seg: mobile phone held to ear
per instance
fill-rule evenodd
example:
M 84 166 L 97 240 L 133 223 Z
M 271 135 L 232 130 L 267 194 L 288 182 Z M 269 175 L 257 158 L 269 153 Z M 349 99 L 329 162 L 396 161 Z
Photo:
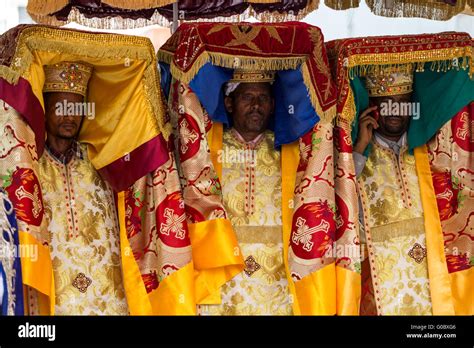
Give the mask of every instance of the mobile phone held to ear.
M 380 118 L 380 114 L 378 110 L 373 110 L 370 115 L 378 122 L 379 118 Z M 369 103 L 369 107 L 371 107 L 376 106 L 371 100 Z

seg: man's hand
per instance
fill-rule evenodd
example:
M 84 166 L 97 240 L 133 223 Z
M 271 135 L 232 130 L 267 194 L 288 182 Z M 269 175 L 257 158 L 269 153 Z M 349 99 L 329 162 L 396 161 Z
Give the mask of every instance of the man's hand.
M 378 128 L 379 126 L 376 120 L 370 114 L 377 109 L 377 106 L 373 106 L 366 109 L 361 115 L 359 119 L 359 128 L 358 137 L 353 149 L 353 151 L 362 154 L 365 150 L 370 142 L 373 134 L 373 130 Z

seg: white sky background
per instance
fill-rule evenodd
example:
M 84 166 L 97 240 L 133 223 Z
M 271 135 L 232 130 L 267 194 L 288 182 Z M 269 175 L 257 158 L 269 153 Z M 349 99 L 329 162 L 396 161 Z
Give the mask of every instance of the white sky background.
M 447 21 L 439 21 L 417 18 L 393 18 L 377 16 L 372 13 L 364 1 L 361 1 L 359 8 L 342 11 L 333 10 L 325 5 L 322 0 L 319 9 L 309 14 L 303 21 L 321 28 L 326 41 L 343 38 L 366 36 L 394 35 L 413 34 L 436 33 L 444 31 L 450 31 L 467 32 L 474 38 L 474 16 L 460 14 Z
M 416 18 L 389 18 L 374 15 L 362 0 L 359 8 L 342 11 L 333 10 L 324 5 L 325 1 L 321 0 L 319 8 L 307 16 L 303 21 L 321 28 L 326 41 L 342 38 L 366 36 L 392 35 L 435 33 L 445 31 L 467 32 L 474 38 L 474 16 L 464 15 L 458 15 L 448 21 L 438 21 Z M 26 6 L 27 0 L 0 0 L 0 30 L 5 31 L 18 24 L 27 22 L 24 15 L 20 17 L 17 6 Z M 146 36 L 150 38 L 157 49 L 170 35 L 168 29 L 157 26 L 126 30 L 113 30 L 113 32 L 135 35 Z M 71 22 L 67 27 L 85 30 L 95 30 L 90 28 L 83 27 Z

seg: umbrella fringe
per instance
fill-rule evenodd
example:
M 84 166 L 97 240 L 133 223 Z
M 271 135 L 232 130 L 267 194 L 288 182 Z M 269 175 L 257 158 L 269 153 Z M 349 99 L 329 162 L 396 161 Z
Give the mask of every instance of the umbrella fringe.
M 72 7 L 66 20 L 58 20 L 52 13 L 57 12 L 69 3 L 55 3 L 55 7 L 49 7 L 41 8 L 39 4 L 48 3 L 46 2 L 32 0 L 29 4 L 28 12 L 34 21 L 37 23 L 54 26 L 63 26 L 72 22 L 88 27 L 96 29 L 107 29 L 111 30 L 130 29 L 140 28 L 152 25 L 159 25 L 165 27 L 171 27 L 172 21 L 161 15 L 157 9 L 149 19 L 145 18 L 134 19 L 117 16 L 114 17 L 110 16 L 102 18 L 94 17 L 90 18 L 81 13 L 76 7 Z M 218 16 L 211 18 L 201 18 L 198 20 L 186 20 L 186 18 L 179 19 L 190 23 L 195 21 L 204 22 L 239 22 L 254 18 L 262 22 L 273 23 L 287 21 L 297 21 L 301 20 L 311 12 L 317 9 L 319 5 L 319 0 L 308 0 L 306 7 L 295 13 L 291 10 L 286 12 L 281 13 L 277 11 L 266 11 L 258 13 L 252 8 L 252 2 L 257 4 L 257 1 L 249 1 L 249 7 L 241 14 L 232 15 L 227 17 L 222 16 Z M 121 6 L 124 8 L 133 8 L 126 0 L 127 5 Z M 162 0 L 164 4 L 174 2 L 169 0 Z M 107 1 L 107 3 L 112 6 L 112 0 Z M 116 0 L 120 2 L 124 0 Z
M 172 63 L 173 56 L 170 52 L 160 51 L 158 53 L 158 60 L 162 61 L 170 65 L 171 73 L 175 78 L 185 83 L 189 83 L 206 63 L 210 63 L 217 66 L 232 69 L 238 68 L 254 70 L 270 70 L 274 71 L 296 69 L 307 60 L 306 56 L 288 57 L 283 58 L 261 57 L 256 57 L 236 56 L 228 54 L 204 52 L 194 60 L 192 65 L 188 70 L 184 71 Z
M 389 17 L 417 17 L 443 21 L 448 20 L 454 16 L 464 11 L 466 7 L 466 0 L 457 0 L 455 5 L 451 5 L 440 1 L 428 0 L 418 0 L 390 1 L 394 5 L 390 6 L 387 5 L 388 0 L 366 0 L 368 6 L 375 15 Z

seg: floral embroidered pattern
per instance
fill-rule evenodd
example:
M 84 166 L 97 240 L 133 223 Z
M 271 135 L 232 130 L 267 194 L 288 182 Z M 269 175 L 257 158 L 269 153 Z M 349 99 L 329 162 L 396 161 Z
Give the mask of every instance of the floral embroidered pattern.
M 78 289 L 81 293 L 85 293 L 86 292 L 88 287 L 91 285 L 92 281 L 91 279 L 85 276 L 85 274 L 81 273 L 79 273 L 72 283 L 73 286 Z
M 424 258 L 426 257 L 426 249 L 421 246 L 420 244 L 416 243 L 415 244 L 411 250 L 409 251 L 408 255 L 412 258 L 418 263 L 422 263 Z
M 261 267 L 256 261 L 254 257 L 250 255 L 245 260 L 245 267 L 244 271 L 249 277 L 254 273 L 260 269 Z

